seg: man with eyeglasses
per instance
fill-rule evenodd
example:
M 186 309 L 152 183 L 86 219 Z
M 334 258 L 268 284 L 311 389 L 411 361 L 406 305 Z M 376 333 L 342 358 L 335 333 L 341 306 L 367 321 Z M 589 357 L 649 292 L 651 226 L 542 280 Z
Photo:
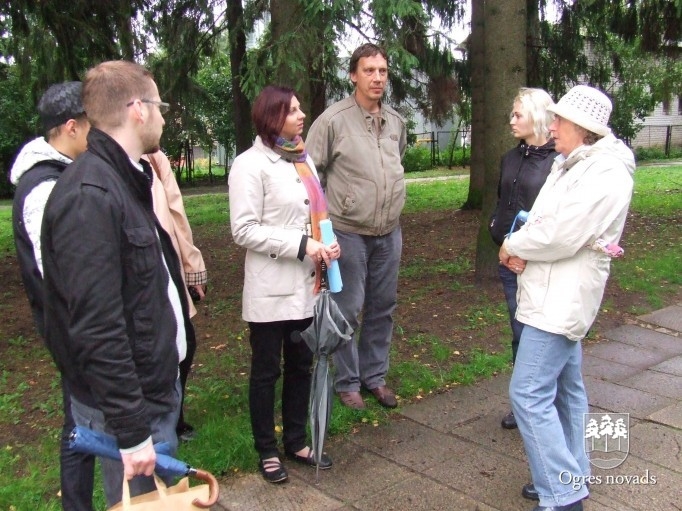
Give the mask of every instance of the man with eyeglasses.
M 179 261 L 168 234 L 161 228 L 153 212 L 150 165 L 140 156 L 158 151 L 164 122 L 161 112 L 167 105 L 161 101 L 153 77 L 145 68 L 131 62 L 110 60 L 89 70 L 83 83 L 83 104 L 91 124 L 87 151 L 69 165 L 55 187 L 46 206 L 42 232 L 45 308 L 45 331 L 48 347 L 72 393 L 72 412 L 76 424 L 115 435 L 123 462 L 101 459 L 105 493 L 108 508 L 121 500 L 123 477 L 128 480 L 131 496 L 155 490 L 152 477 L 156 456 L 152 443 L 166 442 L 172 455 L 177 449 L 176 427 L 180 400 L 178 365 L 186 355 L 186 336 L 191 326 Z
M 384 48 L 368 43 L 357 48 L 351 56 L 349 68 L 351 80 L 355 87 L 354 94 L 330 106 L 311 126 L 306 142 L 306 147 L 314 162 L 326 193 L 330 216 L 343 256 L 338 260 L 344 288 L 333 297 L 355 331 L 360 326 L 359 337 L 335 352 L 333 357 L 336 368 L 335 388 L 344 406 L 362 410 L 365 406 L 360 390 L 364 387 L 384 407 L 393 408 L 397 406 L 396 396 L 386 383 L 393 326 L 392 314 L 397 302 L 398 273 L 402 247 L 402 238 L 399 218 L 405 202 L 404 171 L 401 162 L 406 146 L 406 126 L 401 116 L 382 101 L 388 78 L 388 57 Z M 362 325 L 358 320 L 362 313 Z

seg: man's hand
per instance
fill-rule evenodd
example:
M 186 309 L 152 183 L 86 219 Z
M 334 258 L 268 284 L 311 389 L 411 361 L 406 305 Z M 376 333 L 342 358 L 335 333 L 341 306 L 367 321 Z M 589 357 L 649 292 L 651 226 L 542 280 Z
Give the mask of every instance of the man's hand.
M 206 290 L 206 286 L 204 285 L 194 285 L 190 286 L 187 286 L 194 289 L 196 294 L 197 297 L 198 295 L 198 299 L 197 301 L 203 300 L 205 296 Z M 194 293 L 190 292 L 190 294 L 194 296 Z
M 151 442 L 140 450 L 133 453 L 127 454 L 121 453 L 124 470 L 124 475 L 126 480 L 130 480 L 137 475 L 142 475 L 151 476 L 154 471 L 156 460 L 156 453 Z

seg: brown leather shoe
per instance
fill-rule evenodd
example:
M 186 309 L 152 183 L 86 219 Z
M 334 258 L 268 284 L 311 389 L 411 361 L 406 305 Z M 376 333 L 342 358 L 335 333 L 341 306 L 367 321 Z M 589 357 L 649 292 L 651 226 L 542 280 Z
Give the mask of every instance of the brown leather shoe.
M 359 391 L 350 391 L 348 392 L 338 392 L 341 402 L 345 406 L 354 409 L 360 410 L 365 409 L 365 404 Z
M 391 389 L 384 385 L 385 386 L 380 386 L 373 389 L 368 389 L 376 398 L 381 405 L 388 408 L 396 408 L 398 403 L 394 393 Z

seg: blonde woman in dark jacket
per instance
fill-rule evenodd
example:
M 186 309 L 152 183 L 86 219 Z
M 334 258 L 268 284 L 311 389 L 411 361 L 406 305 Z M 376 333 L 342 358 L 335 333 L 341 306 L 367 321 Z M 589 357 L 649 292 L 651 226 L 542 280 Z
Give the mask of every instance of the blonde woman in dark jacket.
M 549 136 L 549 125 L 553 118 L 546 108 L 554 103 L 548 93 L 541 89 L 521 88 L 514 100 L 510 119 L 511 133 L 520 143 L 502 157 L 498 190 L 498 201 L 489 223 L 489 230 L 495 243 L 500 246 L 509 232 L 516 216 L 521 210 L 529 212 L 550 171 L 555 158 L 558 154 L 554 148 L 554 143 Z M 512 333 L 512 364 L 515 361 L 523 325 L 515 319 L 517 304 L 517 275 L 501 264 L 499 272 L 508 309 Z M 513 429 L 518 426 L 511 410 L 501 421 L 502 428 Z

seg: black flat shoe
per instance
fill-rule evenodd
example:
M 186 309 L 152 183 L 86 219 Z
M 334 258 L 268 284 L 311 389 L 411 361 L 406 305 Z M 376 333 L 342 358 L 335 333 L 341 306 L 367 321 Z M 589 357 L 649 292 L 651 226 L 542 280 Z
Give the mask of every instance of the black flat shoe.
M 522 487 L 522 491 L 521 493 L 524 498 L 531 500 L 539 501 L 539 495 L 532 482 L 527 484 Z M 586 481 L 585 485 L 588 491 L 590 487 L 590 483 Z
M 179 440 L 183 442 L 188 442 L 195 438 L 196 434 L 194 427 L 187 423 L 183 423 L 176 428 L 176 434 Z
M 510 411 L 507 415 L 505 415 L 501 421 L 501 424 L 502 428 L 507 429 L 516 429 L 518 426 L 515 418 L 513 412 Z
M 563 506 L 553 506 L 549 507 L 541 506 L 536 506 L 532 511 L 583 511 L 583 507 L 582 500 L 581 500 L 574 503 Z
M 535 488 L 533 483 L 528 483 L 522 487 L 522 496 L 527 499 L 532 500 L 539 501 L 539 494 Z
M 284 452 L 287 458 L 296 462 L 299 463 L 314 467 L 318 467 L 314 459 L 313 450 L 310 448 L 308 456 L 301 456 L 291 452 Z M 323 452 L 320 460 L 319 469 L 324 470 L 330 469 L 333 465 L 331 458 L 327 454 Z
M 268 461 L 260 460 L 259 464 L 259 468 L 264 479 L 271 483 L 284 483 L 288 478 L 288 474 L 285 467 L 283 465 L 279 460 L 270 460 Z

